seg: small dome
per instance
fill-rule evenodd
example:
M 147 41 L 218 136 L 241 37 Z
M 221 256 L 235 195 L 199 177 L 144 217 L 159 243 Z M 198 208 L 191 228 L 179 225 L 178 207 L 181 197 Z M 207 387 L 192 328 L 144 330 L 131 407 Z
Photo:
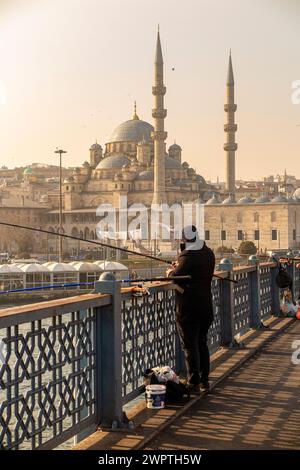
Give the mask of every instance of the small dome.
M 83 164 L 83 167 L 90 168 L 90 163 L 87 161 L 86 160 Z
M 34 172 L 32 168 L 28 167 L 24 170 L 23 175 L 34 174 Z
M 206 202 L 206 204 L 211 205 L 216 204 L 220 204 L 220 201 L 218 195 L 214 193 L 212 197 Z
M 107 157 L 106 157 L 97 165 L 96 169 L 111 169 L 115 168 L 117 169 L 121 168 L 125 165 L 129 164 L 130 166 L 130 160 L 124 155 L 112 155 Z
M 171 157 L 167 156 L 166 155 L 165 162 L 166 169 L 178 169 L 182 170 L 182 166 L 180 162 Z
M 287 202 L 287 197 L 280 193 L 278 195 L 274 197 L 271 201 L 273 203 L 283 203 Z
M 96 142 L 95 143 L 91 145 L 90 150 L 101 150 L 99 149 L 103 150 L 102 149 L 101 145 Z
M 138 119 L 131 119 L 119 125 L 113 132 L 110 138 L 109 142 L 134 142 L 138 143 L 144 140 L 148 141 L 152 141 L 151 134 L 154 129 L 152 125 L 142 120 Z
M 169 145 L 169 150 L 182 150 L 182 148 L 177 144 L 176 143 L 172 144 L 170 147 Z
M 293 194 L 293 198 L 297 200 L 297 199 L 300 200 L 300 188 L 297 188 Z
M 255 201 L 251 198 L 247 196 L 240 198 L 237 202 L 237 204 L 250 204 L 254 202 Z
M 222 204 L 225 205 L 234 204 L 236 203 L 235 198 L 236 197 L 232 194 L 230 194 L 227 198 L 222 201 Z
M 265 195 L 263 195 L 255 199 L 255 203 L 269 203 L 270 201 L 270 199 Z
M 153 180 L 154 178 L 154 176 L 153 171 L 149 170 L 145 170 L 147 171 L 142 171 L 137 177 L 136 179 L 141 180 Z

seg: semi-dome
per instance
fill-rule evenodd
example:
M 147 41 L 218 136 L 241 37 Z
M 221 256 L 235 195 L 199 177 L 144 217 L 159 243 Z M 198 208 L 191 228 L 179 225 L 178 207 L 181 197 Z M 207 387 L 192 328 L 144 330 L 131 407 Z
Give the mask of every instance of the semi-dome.
M 255 199 L 255 203 L 261 204 L 262 203 L 269 203 L 270 201 L 270 200 L 266 195 L 262 195 L 260 196 Z
M 96 169 L 111 169 L 115 168 L 117 169 L 121 168 L 125 165 L 129 164 L 130 166 L 130 159 L 128 158 L 124 155 L 113 155 L 106 157 L 97 165 Z
M 218 195 L 214 193 L 212 197 L 206 202 L 206 204 L 211 205 L 215 204 L 219 204 L 220 202 Z
M 139 119 L 132 119 L 122 123 L 118 126 L 116 128 L 113 132 L 110 138 L 109 142 L 128 142 L 128 141 L 137 143 L 143 141 L 152 141 L 151 134 L 154 130 L 153 126 L 149 123 Z
M 166 155 L 165 161 L 165 165 L 167 169 L 178 169 L 182 170 L 182 166 L 180 162 L 171 157 L 167 156 Z
M 202 184 L 206 184 L 206 182 L 203 176 L 199 175 L 196 175 L 195 178 L 196 181 Z
M 235 198 L 233 194 L 230 194 L 227 198 L 222 201 L 222 203 L 223 205 L 234 204 L 236 203 Z
M 140 173 L 139 174 L 136 179 L 141 180 L 153 180 L 154 178 L 154 176 L 153 171 L 149 170 L 145 170 L 147 171 L 143 171 Z
M 245 196 L 241 198 L 237 201 L 237 204 L 250 204 L 254 202 L 255 201 L 251 198 L 247 196 Z
M 278 195 L 274 197 L 271 201 L 273 203 L 283 203 L 287 202 L 287 198 L 282 194 L 280 192 Z
M 300 188 L 298 188 L 294 191 L 293 195 L 294 199 L 298 200 L 296 199 L 300 200 Z

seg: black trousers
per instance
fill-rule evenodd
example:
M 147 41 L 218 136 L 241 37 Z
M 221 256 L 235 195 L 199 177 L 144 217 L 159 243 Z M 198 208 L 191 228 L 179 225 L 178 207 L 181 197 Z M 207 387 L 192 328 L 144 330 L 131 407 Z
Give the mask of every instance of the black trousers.
M 210 368 L 210 357 L 207 342 L 207 334 L 212 321 L 211 319 L 206 322 L 198 323 L 192 323 L 177 321 L 177 328 L 180 340 L 181 346 L 184 352 L 186 365 L 188 382 L 194 384 L 198 384 L 208 379 Z

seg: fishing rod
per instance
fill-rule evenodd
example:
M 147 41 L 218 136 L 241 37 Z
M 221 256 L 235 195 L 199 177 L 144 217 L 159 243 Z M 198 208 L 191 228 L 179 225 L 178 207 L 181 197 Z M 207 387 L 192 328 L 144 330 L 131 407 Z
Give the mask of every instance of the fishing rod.
M 19 293 L 21 292 L 36 291 L 52 289 L 60 289 L 58 288 L 64 289 L 69 287 L 90 286 L 94 286 L 96 281 L 91 281 L 93 282 L 71 283 L 60 284 L 39 286 L 24 288 L 12 289 L 10 290 L 0 291 L 0 295 L 2 294 Z M 171 280 L 184 281 L 191 280 L 191 276 L 176 276 L 152 278 L 134 279 L 136 280 L 128 279 L 118 280 L 115 282 L 124 283 L 129 283 L 134 284 L 138 286 L 139 283 L 163 281 L 173 281 Z
M 89 240 L 84 238 L 77 237 L 73 235 L 68 235 L 50 231 L 44 229 L 27 226 L 5 222 L 0 222 L 0 225 L 14 228 L 18 228 L 30 231 L 42 233 L 48 235 L 61 237 L 74 240 L 88 243 L 107 248 L 121 251 L 122 252 L 139 256 L 157 261 L 173 266 L 173 262 L 169 260 L 163 259 L 149 254 L 141 253 L 125 248 L 119 247 L 105 243 L 93 240 Z M 235 283 L 239 282 L 229 277 L 223 277 L 213 273 L 213 277 L 220 279 L 223 281 L 227 281 Z

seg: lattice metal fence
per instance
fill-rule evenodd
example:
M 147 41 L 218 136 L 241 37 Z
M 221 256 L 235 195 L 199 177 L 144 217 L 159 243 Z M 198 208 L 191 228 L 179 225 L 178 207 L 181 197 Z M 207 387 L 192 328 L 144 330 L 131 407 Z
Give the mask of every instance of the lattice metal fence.
M 271 281 L 272 283 L 271 276 L 271 266 L 259 266 L 260 274 L 260 294 L 261 306 L 260 315 L 261 319 L 262 319 L 268 316 L 272 313 L 272 294 Z
M 150 295 L 144 295 L 141 297 L 130 297 L 122 301 L 122 363 L 123 367 L 122 376 L 123 399 L 127 402 L 143 383 L 143 374 L 145 369 L 160 365 L 166 365 L 175 366 L 176 354 L 175 338 L 176 334 L 175 311 L 175 291 L 167 286 L 161 286 L 157 288 L 153 287 L 149 289 Z
M 90 424 L 96 421 L 95 396 L 95 315 L 93 309 L 87 309 L 31 322 L 0 329 L 1 347 L 0 376 L 0 447 L 5 449 L 52 448 L 64 441 Z
M 175 316 L 175 292 L 173 284 L 160 284 L 149 287 L 149 294 L 138 298 L 128 291 L 123 291 L 121 305 L 112 303 L 109 296 L 88 296 L 82 301 L 74 297 L 72 311 L 68 302 L 59 301 L 51 308 L 51 301 L 35 313 L 28 306 L 27 319 L 23 316 L 21 321 L 16 314 L 3 321 L 0 315 L 0 448 L 13 449 L 31 448 L 35 449 L 54 448 L 68 439 L 91 426 L 95 428 L 101 418 L 104 407 L 103 400 L 109 405 L 113 388 L 107 393 L 108 388 L 102 376 L 104 362 L 108 364 L 112 354 L 118 365 L 122 360 L 122 377 L 113 376 L 112 380 L 122 384 L 116 400 L 121 406 L 139 393 L 145 369 L 158 365 L 180 365 L 181 359 L 177 338 Z M 260 294 L 262 318 L 271 312 L 272 295 L 278 295 L 278 288 L 272 287 L 270 266 L 260 266 L 260 285 L 256 300 L 251 290 L 253 269 L 249 268 L 234 270 L 232 275 L 239 282 L 233 286 L 228 283 L 223 285 L 221 280 L 213 280 L 212 288 L 215 320 L 208 334 L 210 353 L 215 352 L 221 344 L 222 335 L 226 329 L 230 342 L 237 333 L 243 334 L 248 330 L 251 323 L 252 302 L 257 305 L 257 299 Z M 117 322 L 119 335 L 121 327 L 121 345 L 118 336 L 109 338 L 110 350 L 99 318 Z M 223 300 L 227 304 L 223 311 Z M 59 305 L 64 308 L 57 312 Z M 299 282 L 299 274 L 294 284 Z
M 214 311 L 214 321 L 210 328 L 208 335 L 208 342 L 211 355 L 212 354 L 217 351 L 221 344 L 221 283 L 222 281 L 214 279 L 212 282 L 212 292 Z
M 234 334 L 243 334 L 250 328 L 251 314 L 250 289 L 250 278 L 249 273 L 246 269 L 246 271 L 234 273 L 234 279 L 238 281 L 238 284 L 234 284 L 234 292 L 233 325 Z

